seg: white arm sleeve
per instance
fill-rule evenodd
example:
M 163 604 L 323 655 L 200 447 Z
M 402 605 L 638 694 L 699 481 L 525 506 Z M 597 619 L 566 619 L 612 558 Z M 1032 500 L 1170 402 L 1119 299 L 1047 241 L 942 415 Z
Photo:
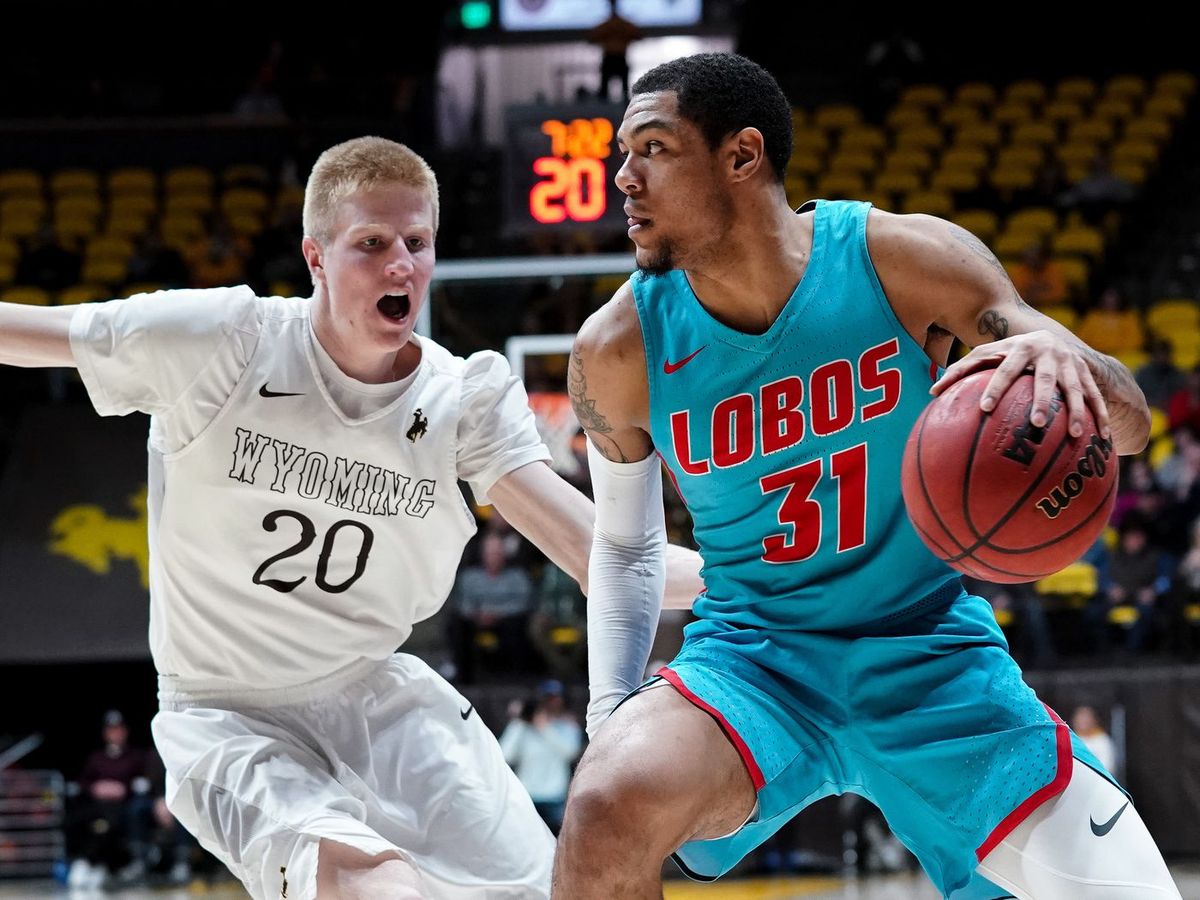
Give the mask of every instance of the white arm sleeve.
M 615 463 L 606 458 L 588 441 L 588 456 L 596 508 L 594 536 L 589 563 L 588 642 L 590 697 L 586 720 L 588 736 L 593 736 L 617 704 L 641 683 L 660 615 L 665 584 L 665 554 L 666 538 L 660 462 L 656 453 L 636 463 Z

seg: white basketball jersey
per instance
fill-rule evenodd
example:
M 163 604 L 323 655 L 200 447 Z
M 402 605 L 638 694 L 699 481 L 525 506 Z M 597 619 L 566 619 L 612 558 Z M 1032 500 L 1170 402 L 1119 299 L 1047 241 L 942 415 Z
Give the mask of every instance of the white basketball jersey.
M 386 407 L 358 419 L 348 418 L 333 402 L 314 359 L 308 299 L 257 298 L 243 288 L 162 293 L 83 307 L 72 322 L 72 347 L 92 400 L 101 414 L 121 414 L 137 409 L 152 413 L 150 451 L 151 647 L 158 669 L 171 689 L 186 691 L 295 685 L 328 675 L 361 659 L 385 659 L 409 636 L 413 624 L 439 610 L 452 586 L 462 551 L 476 526 L 456 482 L 465 477 L 480 495 L 505 472 L 549 455 L 537 435 L 523 389 L 498 354 L 487 352 L 464 360 L 421 337 L 422 359 L 412 385 Z

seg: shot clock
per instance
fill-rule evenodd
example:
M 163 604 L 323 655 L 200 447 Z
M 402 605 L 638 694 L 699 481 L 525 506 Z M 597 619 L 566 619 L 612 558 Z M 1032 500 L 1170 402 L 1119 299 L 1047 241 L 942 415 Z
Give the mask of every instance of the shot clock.
M 604 236 L 620 233 L 626 229 L 626 217 L 622 210 L 624 196 L 616 187 L 613 179 L 622 162 L 615 136 L 625 108 L 607 104 L 562 105 L 513 106 L 506 111 L 505 191 L 505 228 L 508 233 L 528 235 L 540 232 L 561 232 L 591 229 Z

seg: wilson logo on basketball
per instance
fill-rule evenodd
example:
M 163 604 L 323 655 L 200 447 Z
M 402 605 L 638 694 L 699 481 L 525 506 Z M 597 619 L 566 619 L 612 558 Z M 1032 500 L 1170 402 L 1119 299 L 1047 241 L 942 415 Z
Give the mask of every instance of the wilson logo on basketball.
M 1041 427 L 1033 426 L 1030 420 L 1032 408 L 1026 411 L 1024 423 L 1012 431 L 1012 443 L 1001 452 L 1003 456 L 1024 466 L 1029 465 L 1033 460 L 1037 449 L 1042 443 L 1055 418 L 1062 407 L 1062 396 L 1056 396 L 1050 400 L 1046 424 Z
M 1060 485 L 1051 490 L 1049 495 L 1037 501 L 1036 505 L 1049 519 L 1054 519 L 1068 507 L 1073 499 L 1081 494 L 1088 479 L 1103 478 L 1107 470 L 1107 462 L 1113 451 L 1112 442 L 1094 434 L 1082 457 L 1078 460 L 1075 470 L 1066 475 Z

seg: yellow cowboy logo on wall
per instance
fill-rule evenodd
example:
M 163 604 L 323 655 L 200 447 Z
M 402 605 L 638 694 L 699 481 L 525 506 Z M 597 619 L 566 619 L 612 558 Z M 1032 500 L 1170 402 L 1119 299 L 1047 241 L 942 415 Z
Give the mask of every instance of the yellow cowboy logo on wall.
M 149 556 L 147 536 L 147 490 L 144 486 L 129 498 L 128 505 L 133 512 L 131 516 L 110 516 L 103 507 L 93 504 L 80 504 L 66 507 L 54 518 L 49 527 L 51 538 L 46 547 L 53 553 L 68 557 L 97 574 L 108 575 L 114 562 L 129 561 L 137 566 L 142 588 L 149 588 Z

